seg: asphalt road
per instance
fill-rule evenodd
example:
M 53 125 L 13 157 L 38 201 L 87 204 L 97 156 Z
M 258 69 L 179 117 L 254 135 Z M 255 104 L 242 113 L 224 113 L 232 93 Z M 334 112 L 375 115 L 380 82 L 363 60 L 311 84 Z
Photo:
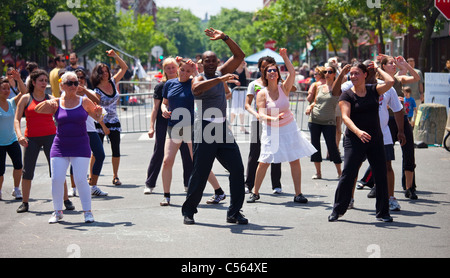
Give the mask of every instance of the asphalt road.
M 412 201 L 405 198 L 400 185 L 401 151 L 399 145 L 395 146 L 396 159 L 393 164 L 396 175 L 396 196 L 401 206 L 401 211 L 392 213 L 395 222 L 383 223 L 375 220 L 375 200 L 366 198 L 368 190 L 355 190 L 355 207 L 337 222 L 329 223 L 327 218 L 331 211 L 337 182 L 334 164 L 326 161 L 322 164 L 323 180 L 311 180 L 315 168 L 308 158 L 302 158 L 302 191 L 309 200 L 307 204 L 293 203 L 294 192 L 288 163 L 282 165 L 283 194 L 273 196 L 269 176 L 264 181 L 261 191 L 261 200 L 254 204 L 244 204 L 243 213 L 249 220 L 249 225 L 238 225 L 226 223 L 226 211 L 229 204 L 229 196 L 220 205 L 207 205 L 205 201 L 213 195 L 212 187 L 207 185 L 194 225 L 184 225 L 181 210 L 185 195 L 182 180 L 181 158 L 177 156 L 174 168 L 171 207 L 161 207 L 162 187 L 160 178 L 154 193 L 150 195 L 143 194 L 147 168 L 153 149 L 153 141 L 148 139 L 144 133 L 123 134 L 121 146 L 122 155 L 119 176 L 124 185 L 116 186 L 111 184 L 112 174 L 110 145 L 105 145 L 106 158 L 99 184 L 103 190 L 110 194 L 106 197 L 92 197 L 92 204 L 95 223 L 85 225 L 79 197 L 72 198 L 76 211 L 65 211 L 63 220 L 57 224 L 47 224 L 52 212 L 51 183 L 44 155 L 40 155 L 31 194 L 30 209 L 28 213 L 19 214 L 15 212 L 20 203 L 11 196 L 12 188 L 11 166 L 7 167 L 3 189 L 3 199 L 0 203 L 0 257 L 62 258 L 73 257 L 90 258 L 95 257 L 118 258 L 260 258 L 345 258 L 450 257 L 450 189 L 449 185 L 450 153 L 441 148 L 416 149 L 418 200 Z M 223 187 L 228 194 L 228 174 L 216 160 L 213 169 Z M 249 146 L 239 133 L 237 138 L 245 166 L 247 159 Z M 367 166 L 366 161 L 361 170 Z

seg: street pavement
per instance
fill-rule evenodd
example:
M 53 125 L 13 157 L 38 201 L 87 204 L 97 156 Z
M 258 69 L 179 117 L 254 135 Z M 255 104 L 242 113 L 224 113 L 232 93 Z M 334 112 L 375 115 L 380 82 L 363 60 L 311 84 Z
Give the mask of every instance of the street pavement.
M 213 194 L 213 188 L 208 184 L 195 219 L 196 225 L 184 225 L 181 210 L 185 195 L 182 180 L 181 158 L 178 154 L 173 171 L 171 206 L 167 207 L 158 205 L 163 197 L 161 177 L 153 194 L 143 195 L 148 164 L 152 153 L 154 142 L 143 133 L 122 134 L 121 151 L 122 155 L 119 173 L 123 186 L 112 186 L 111 146 L 105 142 L 106 159 L 99 181 L 100 188 L 110 194 L 106 197 L 92 197 L 92 204 L 95 223 L 85 225 L 79 197 L 70 198 L 76 207 L 75 211 L 64 211 L 64 219 L 56 224 L 47 224 L 52 212 L 51 183 L 44 154 L 40 154 L 33 182 L 29 213 L 15 213 L 20 203 L 11 196 L 12 188 L 11 165 L 8 157 L 3 192 L 3 199 L 0 203 L 0 257 L 7 258 L 65 258 L 72 257 L 91 258 L 95 257 L 118 258 L 294 258 L 347 258 L 450 257 L 450 251 L 450 153 L 439 146 L 416 150 L 416 172 L 418 200 L 412 201 L 405 198 L 400 184 L 401 152 L 399 145 L 395 145 L 396 160 L 392 163 L 395 173 L 395 194 L 401 206 L 401 211 L 392 213 L 395 222 L 389 223 L 378 222 L 375 217 L 375 200 L 366 197 L 369 190 L 355 190 L 355 208 L 350 210 L 336 222 L 331 223 L 326 220 L 331 211 L 338 181 L 334 164 L 326 160 L 322 164 L 322 180 L 312 180 L 315 169 L 309 158 L 301 158 L 302 172 L 302 191 L 309 200 L 307 204 L 293 203 L 294 191 L 288 162 L 282 165 L 283 194 L 272 195 L 269 170 L 261 189 L 261 200 L 253 204 L 244 203 L 243 213 L 249 220 L 248 226 L 226 223 L 226 211 L 229 205 L 230 196 L 218 205 L 209 205 L 205 203 Z M 216 160 L 213 171 L 228 195 L 228 174 Z M 236 135 L 245 166 L 250 146 L 242 134 Z M 359 172 L 362 176 L 367 166 L 366 161 Z

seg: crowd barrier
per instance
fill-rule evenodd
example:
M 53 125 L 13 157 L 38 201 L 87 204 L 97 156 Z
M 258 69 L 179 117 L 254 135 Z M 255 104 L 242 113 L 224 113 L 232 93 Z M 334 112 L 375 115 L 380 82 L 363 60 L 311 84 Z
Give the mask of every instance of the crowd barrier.
M 121 123 L 123 133 L 140 133 L 148 131 L 150 123 L 150 116 L 154 105 L 153 92 L 157 82 L 126 81 L 122 81 L 118 83 L 120 94 L 120 101 L 118 104 L 117 112 Z M 307 116 L 304 114 L 307 91 L 296 91 L 290 93 L 289 99 L 290 101 L 290 108 L 296 119 L 301 130 L 307 130 Z M 242 124 L 237 115 L 234 121 L 230 123 L 233 133 L 239 133 L 242 127 L 249 131 L 252 117 L 246 110 L 244 113 L 244 121 Z M 228 120 L 230 120 L 230 111 L 232 99 L 228 100 L 228 110 L 227 112 Z M 232 93 L 236 93 L 236 90 L 246 91 L 248 87 L 238 87 L 232 90 Z

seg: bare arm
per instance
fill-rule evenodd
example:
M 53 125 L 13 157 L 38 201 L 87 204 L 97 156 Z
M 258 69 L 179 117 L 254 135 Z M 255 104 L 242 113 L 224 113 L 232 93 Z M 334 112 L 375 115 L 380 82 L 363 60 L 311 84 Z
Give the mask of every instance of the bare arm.
M 161 102 L 162 101 L 158 99 L 154 99 L 154 105 L 151 114 L 150 121 L 150 125 L 148 133 L 149 138 L 153 138 L 155 130 L 154 131 L 154 126 L 156 121 L 157 113 L 158 113 Z
M 122 79 L 126 72 L 128 68 L 127 64 L 121 59 L 119 55 L 116 54 L 114 50 L 108 50 L 110 51 L 106 51 L 108 56 L 109 57 L 113 57 L 118 63 L 120 67 L 120 69 L 113 77 L 116 84 Z
M 87 97 L 83 97 L 83 101 L 82 103 L 83 107 L 93 119 L 99 122 L 102 120 L 102 107 L 101 107 L 98 105 L 97 105 Z
M 59 100 L 57 97 L 56 99 L 52 99 L 44 101 L 43 101 L 36 106 L 34 110 L 38 113 L 45 114 L 54 114 L 57 110 L 59 106 Z
M 23 136 L 21 129 L 21 122 L 22 116 L 24 113 L 25 107 L 29 101 L 30 97 L 31 97 L 30 94 L 26 94 L 25 96 L 21 98 L 17 106 L 16 113 L 15 111 L 14 127 L 18 140 L 19 144 L 27 148 L 28 144 L 28 143 L 27 139 Z
M 219 69 L 223 74 L 232 73 L 237 69 L 245 57 L 245 55 L 241 48 L 237 44 L 236 42 L 224 34 L 222 31 L 213 29 L 214 28 L 210 28 L 205 30 L 205 34 L 210 37 L 210 40 L 216 40 L 223 39 L 231 51 L 233 56 L 224 63 Z
M 285 48 L 281 48 L 280 50 L 280 54 L 282 57 L 285 63 L 285 65 L 288 71 L 288 75 L 286 79 L 283 83 L 283 90 L 288 97 L 295 80 L 295 69 L 288 57 L 287 54 L 287 49 Z

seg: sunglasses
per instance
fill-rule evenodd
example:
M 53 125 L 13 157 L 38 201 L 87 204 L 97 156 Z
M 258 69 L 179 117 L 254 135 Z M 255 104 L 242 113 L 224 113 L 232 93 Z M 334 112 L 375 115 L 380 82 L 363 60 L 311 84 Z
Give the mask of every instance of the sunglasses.
M 70 87 L 71 86 L 78 86 L 79 84 L 79 82 L 77 81 L 68 81 L 64 83 L 66 84 L 66 85 Z
M 327 74 L 332 74 L 335 72 L 333 71 L 323 71 L 324 75 L 325 74 L 329 73 Z
M 275 69 L 270 69 L 266 71 L 269 73 L 273 73 L 278 71 Z

